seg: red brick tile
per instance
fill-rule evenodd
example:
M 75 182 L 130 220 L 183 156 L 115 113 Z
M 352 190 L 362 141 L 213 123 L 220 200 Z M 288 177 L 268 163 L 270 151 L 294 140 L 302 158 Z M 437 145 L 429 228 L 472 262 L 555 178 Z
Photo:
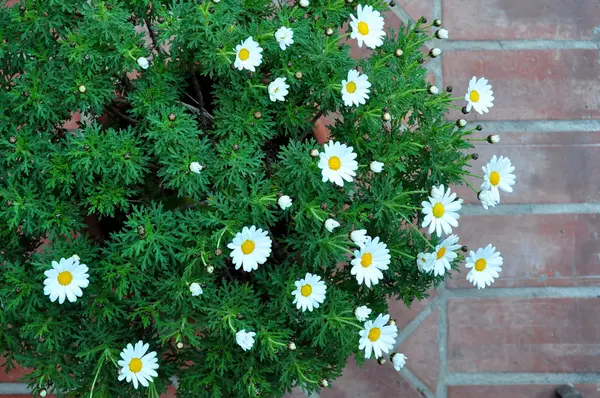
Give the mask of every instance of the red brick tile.
M 169 386 L 169 387 L 166 393 L 161 394 L 161 398 L 175 398 L 176 396 L 176 388 L 173 386 Z
M 414 21 L 417 21 L 420 17 L 425 16 L 430 22 L 435 18 L 439 18 L 441 15 L 433 15 L 433 0 L 402 0 L 400 1 L 396 1 L 397 5 L 396 7 L 400 7 L 406 11 Z
M 0 382 L 19 382 L 19 379 L 30 372 L 25 368 L 11 368 L 10 372 L 6 373 L 6 369 L 3 365 L 4 365 L 6 361 L 4 358 L 0 357 Z
M 434 392 L 436 389 L 439 365 L 439 347 L 437 339 L 437 311 L 428 316 L 415 332 L 399 347 L 397 351 L 407 355 L 407 367 Z
M 506 40 L 529 39 L 556 39 L 560 40 L 571 39 L 590 39 L 597 38 L 600 32 L 597 27 L 600 20 L 600 6 L 597 0 L 563 0 L 559 1 L 535 0 L 445 0 L 443 6 L 443 19 L 445 27 L 450 30 L 452 40 Z
M 494 88 L 495 104 L 488 114 L 481 116 L 473 112 L 468 115 L 468 119 L 497 120 L 539 120 L 576 119 L 600 117 L 600 85 L 596 84 L 600 72 L 597 50 L 522 50 L 520 51 L 476 51 L 460 52 L 446 51 L 443 60 L 443 68 L 444 82 L 455 87 L 456 96 L 463 96 L 467 89 L 471 76 L 487 77 Z M 458 117 L 461 112 L 453 112 L 450 117 Z
M 600 298 L 588 299 L 526 299 L 504 298 L 502 299 L 457 299 L 448 301 L 448 368 L 450 372 L 474 373 L 479 372 L 524 372 L 539 373 L 546 372 L 591 373 L 600 371 L 598 336 L 600 336 Z
M 422 300 L 414 300 L 409 308 L 402 300 L 392 299 L 388 300 L 389 312 L 392 319 L 394 319 L 397 325 L 400 330 L 407 326 L 416 316 L 422 312 L 433 299 L 437 296 L 438 293 L 435 289 L 428 292 L 430 296 Z
M 79 128 L 79 126 L 77 122 L 80 121 L 81 116 L 79 111 L 72 113 L 72 118 L 68 121 L 64 123 L 62 127 L 67 130 L 75 130 Z
M 307 395 L 299 388 L 295 388 L 291 391 L 293 392 L 284 396 L 286 397 L 283 398 L 307 398 Z
M 495 216 L 462 216 L 456 232 L 461 238 L 461 242 L 473 250 L 491 243 L 503 254 L 504 262 L 500 276 L 490 287 L 559 286 L 573 286 L 596 285 L 600 282 L 600 241 L 598 235 L 600 228 L 600 215 L 594 214 L 571 215 L 517 215 Z M 473 286 L 466 280 L 467 269 L 461 266 L 461 273 L 453 272 L 453 279 L 446 278 L 446 286 L 450 288 Z
M 479 398 L 483 397 L 504 398 L 516 398 L 520 397 L 535 398 L 557 398 L 556 392 L 557 385 L 511 385 L 509 386 L 450 386 L 448 390 L 448 398 Z M 576 385 L 575 387 L 582 393 L 585 398 L 594 398 L 600 396 L 600 384 L 594 385 Z
M 600 144 L 600 132 L 588 132 L 516 133 L 502 133 L 500 143 L 491 145 L 486 142 L 480 143 L 471 151 L 479 154 L 479 159 L 471 162 L 473 174 L 483 175 L 481 167 L 487 163 L 494 154 L 509 157 L 515 167 L 516 182 L 513 193 L 501 193 L 502 203 L 573 203 L 600 202 Z M 468 203 L 479 203 L 475 194 L 466 186 L 455 187 L 459 195 Z M 479 178 L 467 178 L 478 189 L 481 183 Z M 479 136 L 486 137 L 487 133 Z
M 354 359 L 350 358 L 348 364 L 341 377 L 331 383 L 331 388 L 323 389 L 320 393 L 320 398 L 387 398 L 391 397 L 414 398 L 422 398 L 421 393 L 411 387 L 393 367 L 389 361 L 383 365 L 379 365 L 376 360 L 368 360 L 362 369 L 357 366 Z

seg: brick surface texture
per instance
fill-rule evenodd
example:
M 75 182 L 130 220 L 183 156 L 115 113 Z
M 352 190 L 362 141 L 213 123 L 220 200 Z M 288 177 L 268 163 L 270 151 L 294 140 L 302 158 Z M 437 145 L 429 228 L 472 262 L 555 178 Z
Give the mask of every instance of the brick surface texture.
M 446 279 L 445 285 L 425 300 L 413 303 L 410 308 L 400 301 L 390 300 L 390 312 L 401 331 L 396 349 L 408 356 L 407 367 L 399 373 L 390 365 L 370 360 L 360 369 L 352 357 L 341 378 L 313 397 L 334 398 L 364 398 L 391 397 L 414 398 L 554 398 L 557 385 L 573 382 L 585 398 L 600 398 L 600 214 L 600 151 L 600 3 L 596 0 L 398 0 L 385 15 L 387 27 L 394 29 L 425 14 L 428 19 L 442 18 L 451 39 L 433 43 L 444 49 L 441 57 L 426 64 L 430 69 L 430 80 L 441 87 L 452 84 L 455 96 L 463 96 L 471 76 L 486 76 L 494 87 L 495 105 L 487 115 L 450 113 L 449 118 L 465 117 L 472 126 L 480 121 L 489 127 L 473 136 L 480 138 L 496 132 L 502 137 L 498 145 L 477 142 L 474 151 L 480 156 L 473 164 L 473 172 L 481 175 L 481 168 L 494 154 L 508 156 L 516 167 L 517 183 L 514 194 L 502 194 L 502 203 L 492 212 L 482 213 L 474 193 L 466 187 L 455 187 L 466 204 L 457 230 L 462 242 L 473 249 L 493 243 L 505 258 L 501 276 L 491 287 L 479 292 L 465 280 L 466 268 Z M 2 383 L 15 383 L 27 372 L 15 369 L 8 374 L 0 373 L 0 397 L 28 397 L 2 388 Z M 370 55 L 369 49 L 353 47 L 352 54 L 356 58 Z M 64 127 L 76 130 L 79 112 Z M 306 395 L 297 389 L 287 398 L 299 398 Z M 176 396 L 174 387 L 163 398 Z M 473 177 L 470 182 L 477 186 L 481 181 Z

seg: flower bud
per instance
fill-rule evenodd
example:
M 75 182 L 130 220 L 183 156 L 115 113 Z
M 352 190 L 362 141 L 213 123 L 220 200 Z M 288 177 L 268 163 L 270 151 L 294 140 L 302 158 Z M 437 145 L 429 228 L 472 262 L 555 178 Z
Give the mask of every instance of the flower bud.
M 206 267 L 206 271 L 210 274 L 212 274 L 214 271 L 214 267 L 211 265 L 210 265 Z
M 438 57 L 441 53 L 442 52 L 441 49 L 437 48 L 432 48 L 429 53 L 429 55 L 433 58 L 434 58 Z
M 301 71 L 297 71 L 297 73 L 296 71 L 294 75 L 295 77 L 295 78 L 299 80 L 302 79 L 303 75 Z
M 387 121 L 391 120 L 391 114 L 388 112 L 384 112 L 382 115 L 382 119 L 385 121 Z
M 291 351 L 293 351 L 297 349 L 296 344 L 294 342 L 290 342 L 288 345 L 288 349 Z
M 403 50 L 399 48 L 394 51 L 394 56 L 399 57 L 401 57 L 403 54 Z
M 448 30 L 444 29 L 440 29 L 436 31 L 435 36 L 436 38 L 441 39 L 448 39 L 449 35 L 449 34 Z
M 310 156 L 314 157 L 318 157 L 319 155 L 319 151 L 316 149 L 312 149 L 310 152 Z
M 458 121 L 457 119 L 456 125 L 461 128 L 465 127 L 467 123 L 468 122 L 464 119 L 459 119 Z
M 441 19 L 434 19 L 433 24 L 434 26 L 439 27 L 443 24 L 442 23 Z
M 435 95 L 439 94 L 439 89 L 434 85 L 433 85 L 428 88 L 428 92 L 433 95 Z
M 83 94 L 84 93 L 86 93 L 87 89 L 85 85 L 84 86 L 83 84 L 78 87 L 78 91 Z
M 189 168 L 191 172 L 196 174 L 200 174 L 203 168 L 203 166 L 198 162 L 192 162 L 191 164 L 190 162 Z
M 147 58 L 143 57 L 139 57 L 137 60 L 137 64 L 143 69 L 148 69 L 149 65 L 149 62 Z
M 177 349 L 182 349 L 184 345 L 182 342 L 177 342 L 176 345 Z
M 490 144 L 495 144 L 499 142 L 500 140 L 500 136 L 498 135 L 488 135 L 487 140 Z

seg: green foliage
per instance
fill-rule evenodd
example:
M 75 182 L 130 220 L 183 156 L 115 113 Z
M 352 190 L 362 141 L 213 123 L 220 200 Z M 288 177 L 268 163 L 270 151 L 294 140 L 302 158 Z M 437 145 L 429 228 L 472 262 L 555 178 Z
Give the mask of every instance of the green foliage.
M 24 1 L 10 8 L 0 5 L 0 298 L 0 353 L 8 362 L 33 369 L 25 379 L 36 392 L 54 387 L 60 396 L 135 397 L 158 395 L 178 376 L 180 397 L 281 396 L 296 385 L 311 393 L 321 388 L 319 382 L 338 378 L 351 354 L 363 361 L 354 309 L 365 304 L 378 313 L 387 313 L 387 299 L 399 298 L 408 305 L 444 279 L 418 271 L 414 258 L 431 243 L 410 224 L 423 221 L 420 206 L 432 185 L 458 183 L 466 173 L 469 130 L 457 129 L 443 118 L 452 100 L 448 94 L 429 95 L 421 48 L 430 37 L 430 27 L 419 24 L 388 32 L 383 45 L 361 60 L 351 58 L 345 25 L 356 6 L 344 0 L 312 0 L 309 9 L 264 0 L 196 1 Z M 311 127 L 321 114 L 335 118 L 330 135 L 354 148 L 359 165 L 355 181 L 340 187 L 322 181 L 317 158 L 309 153 L 321 146 L 312 138 Z M 358 285 L 348 263 L 356 247 L 349 238 L 350 231 L 363 228 L 387 244 L 393 259 L 381 282 L 372 288 Z M 44 273 L 53 262 L 75 254 L 89 267 L 90 283 L 76 303 L 51 302 L 43 292 Z M 238 231 L 251 224 L 269 231 L 274 251 L 267 262 L 251 273 L 233 269 L 227 246 Z M 135 390 L 129 383 L 117 381 L 119 351 L 138 340 L 148 342 L 159 358 L 158 376 L 148 389 Z M 300 312 L 293 303 L 294 282 L 309 272 L 320 275 L 328 287 L 326 301 L 312 312 Z M 356 67 L 368 75 L 372 90 L 365 106 L 345 107 L 339 84 Z M 235 46 L 251 35 L 264 49 L 262 63 L 255 73 L 232 69 Z M 285 77 L 291 88 L 284 102 L 271 102 L 265 86 L 277 77 Z M 294 44 L 282 52 L 273 35 L 281 25 L 294 28 Z M 257 332 L 254 349 L 245 352 L 236 344 L 235 333 L 243 328 Z M 293 206 L 284 212 L 277 205 L 278 192 L 293 197 Z M 61 126 L 80 110 L 82 118 L 78 129 L 68 131 Z M 385 171 L 376 175 L 368 169 L 372 159 L 385 163 Z M 330 233 L 322 226 L 327 218 L 335 218 L 342 225 Z M 202 285 L 203 295 L 192 298 L 188 287 L 193 281 Z M 149 69 L 140 69 L 135 61 L 141 56 L 153 58 Z M 380 0 L 363 0 L 381 11 L 386 7 Z M 204 166 L 199 175 L 189 170 L 192 161 Z M 390 122 L 381 122 L 384 111 L 393 116 Z M 145 40 L 143 30 L 150 25 L 152 32 Z

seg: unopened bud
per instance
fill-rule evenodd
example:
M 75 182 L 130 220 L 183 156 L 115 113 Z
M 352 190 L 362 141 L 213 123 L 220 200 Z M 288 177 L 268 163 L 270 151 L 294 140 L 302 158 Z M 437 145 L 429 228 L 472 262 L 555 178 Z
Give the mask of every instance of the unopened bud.
M 85 93 L 87 90 L 87 89 L 85 85 L 81 85 L 78 87 L 78 91 L 81 93 Z
M 439 89 L 434 85 L 433 85 L 428 88 L 428 92 L 433 95 L 435 95 L 439 94 Z
M 302 79 L 303 75 L 301 71 L 297 71 L 297 73 L 296 71 L 294 75 L 295 77 L 295 78 L 299 80 Z
M 212 266 L 208 266 L 207 265 L 206 270 L 209 274 L 212 274 L 214 271 L 214 267 Z
M 326 35 L 328 36 L 332 36 L 334 34 L 334 30 L 332 28 L 328 27 L 325 32 Z
M 288 345 L 288 349 L 291 351 L 293 351 L 297 349 L 296 344 L 294 342 L 290 342 Z
M 176 345 L 177 349 L 182 349 L 184 345 L 182 342 L 177 342 Z
M 383 365 L 388 361 L 385 358 L 381 357 L 377 360 L 379 364 L 379 365 Z
M 470 112 L 468 111 L 466 106 L 464 106 L 461 110 L 462 113 L 466 115 L 467 114 Z
M 477 160 L 479 157 L 479 155 L 477 153 L 473 153 L 472 155 L 471 153 L 471 157 L 473 160 Z
M 457 119 L 456 125 L 461 128 L 466 126 L 467 122 L 465 119 L 459 119 L 458 121 Z
M 255 113 L 254 111 L 254 117 L 255 119 L 259 119 L 262 118 L 262 113 L 260 111 L 256 111 Z
M 500 136 L 498 135 L 488 135 L 487 140 L 490 144 L 495 144 L 499 142 L 500 140 Z
M 312 149 L 310 152 L 310 156 L 314 157 L 318 157 L 319 155 L 319 151 L 316 149 Z
M 391 120 L 391 114 L 388 112 L 384 112 L 382 115 L 382 119 L 385 121 L 387 121 Z
M 328 387 L 329 385 L 328 381 L 326 379 L 322 379 L 320 383 L 321 386 L 324 387 Z
M 174 113 L 170 113 L 168 116 L 169 121 L 175 121 L 176 119 L 176 115 Z
M 441 19 L 434 19 L 433 24 L 434 26 L 438 27 L 442 26 L 442 22 Z
M 468 247 L 465 245 L 464 244 L 461 248 L 461 251 L 466 252 L 464 253 L 468 252 Z
M 399 48 L 394 51 L 394 55 L 397 57 L 401 57 L 403 54 L 403 50 Z
M 434 58 L 438 57 L 441 53 L 442 52 L 441 49 L 437 48 L 432 48 L 429 53 L 429 55 L 433 58 Z

